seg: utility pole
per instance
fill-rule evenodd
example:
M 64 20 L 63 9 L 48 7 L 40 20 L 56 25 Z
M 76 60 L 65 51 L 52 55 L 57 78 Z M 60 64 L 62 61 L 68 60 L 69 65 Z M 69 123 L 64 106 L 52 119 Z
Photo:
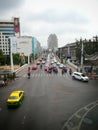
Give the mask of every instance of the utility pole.
M 60 61 L 61 59 L 61 47 L 60 49 Z
M 83 41 L 80 42 L 82 42 L 81 53 L 81 70 L 83 73 Z

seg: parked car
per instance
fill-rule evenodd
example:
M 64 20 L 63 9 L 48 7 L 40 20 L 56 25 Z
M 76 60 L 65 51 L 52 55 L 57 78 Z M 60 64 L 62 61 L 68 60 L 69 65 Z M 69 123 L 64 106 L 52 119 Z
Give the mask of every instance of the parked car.
M 72 74 L 72 78 L 75 79 L 82 81 L 87 81 L 88 83 L 89 79 L 88 76 L 85 75 L 85 74 L 78 72 L 73 72 Z
M 14 106 L 15 107 L 19 106 L 21 103 L 23 99 L 24 95 L 24 91 L 22 90 L 18 90 L 11 92 L 11 93 L 6 102 L 7 102 L 7 106 L 10 107 Z

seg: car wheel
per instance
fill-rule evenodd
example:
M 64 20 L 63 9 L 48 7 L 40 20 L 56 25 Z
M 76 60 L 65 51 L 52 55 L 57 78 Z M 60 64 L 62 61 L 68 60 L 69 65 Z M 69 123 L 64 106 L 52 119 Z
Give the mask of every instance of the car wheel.
M 21 105 L 22 101 L 21 102 L 20 100 L 19 105 Z

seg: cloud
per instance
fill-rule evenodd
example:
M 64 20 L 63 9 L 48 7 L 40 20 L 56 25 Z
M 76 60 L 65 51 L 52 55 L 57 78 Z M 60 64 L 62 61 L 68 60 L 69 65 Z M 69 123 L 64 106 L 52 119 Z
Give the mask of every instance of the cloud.
M 57 35 L 60 40 L 59 41 L 60 43 L 58 44 L 64 44 L 65 40 L 69 42 L 79 37 L 79 38 L 82 36 L 86 38 L 88 36 L 97 35 L 98 21 L 98 17 L 96 12 L 98 12 L 98 7 L 97 9 L 98 3 L 98 1 L 94 0 L 73 0 L 75 1 L 69 0 L 41 0 L 41 3 L 40 0 L 0 0 L 0 17 L 9 19 L 13 17 L 19 17 L 20 19 L 20 23 L 21 35 L 27 35 L 34 36 L 39 39 L 40 42 L 45 43 L 46 43 L 48 36 L 52 33 Z
M 17 8 L 22 5 L 25 1 L 26 0 L 0 0 L 0 13 L 3 12 L 1 13 L 5 12 L 4 13 L 9 11 L 12 10 L 13 10 Z
M 28 19 L 32 21 L 36 21 L 37 23 L 37 21 L 51 23 L 55 24 L 56 23 L 66 23 L 81 24 L 87 24 L 89 23 L 89 19 L 81 14 L 80 15 L 77 11 L 69 10 L 62 10 L 64 9 L 58 10 L 51 9 L 47 10 L 42 11 L 44 12 L 39 12 L 29 13 L 28 15 Z

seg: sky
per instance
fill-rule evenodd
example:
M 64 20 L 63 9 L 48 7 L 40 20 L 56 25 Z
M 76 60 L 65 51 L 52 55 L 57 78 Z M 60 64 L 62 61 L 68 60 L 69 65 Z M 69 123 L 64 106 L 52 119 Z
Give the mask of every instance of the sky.
M 42 46 L 47 46 L 47 40 L 50 34 L 54 34 L 57 36 L 58 42 L 58 46 L 61 47 L 65 45 L 71 43 L 73 43 L 77 40 L 75 39 L 80 40 L 80 38 L 85 39 L 92 39 L 94 35 L 95 36 L 98 35 L 98 0 L 16 0 L 0 0 L 0 19 L 10 19 L 13 17 L 19 17 L 20 19 L 20 23 L 21 35 L 24 36 L 24 35 L 28 36 L 32 36 L 36 37 L 39 42 L 40 42 Z

